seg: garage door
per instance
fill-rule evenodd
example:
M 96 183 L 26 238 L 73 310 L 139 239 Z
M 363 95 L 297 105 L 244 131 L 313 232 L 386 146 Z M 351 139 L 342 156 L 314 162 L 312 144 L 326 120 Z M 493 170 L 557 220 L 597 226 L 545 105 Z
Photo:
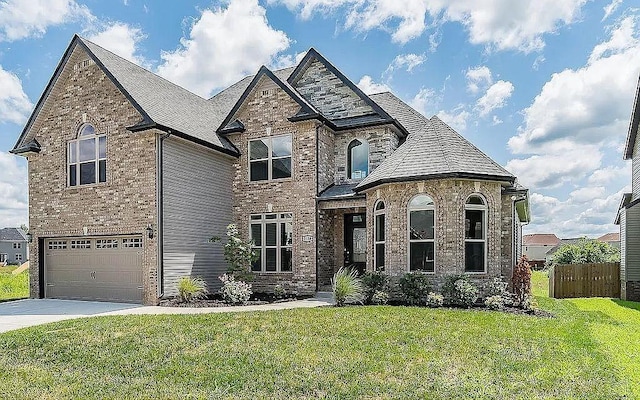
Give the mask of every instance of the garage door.
M 142 303 L 142 236 L 118 236 L 117 237 L 81 238 L 65 238 L 49 239 L 45 241 L 45 297 L 50 298 L 129 302 Z

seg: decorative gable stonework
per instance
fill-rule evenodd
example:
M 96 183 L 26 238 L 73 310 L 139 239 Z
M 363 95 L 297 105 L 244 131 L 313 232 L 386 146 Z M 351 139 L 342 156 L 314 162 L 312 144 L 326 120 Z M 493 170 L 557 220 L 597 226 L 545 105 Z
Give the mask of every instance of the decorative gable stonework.
M 324 115 L 330 119 L 335 119 L 360 116 L 374 113 L 373 109 L 341 80 L 323 64 L 319 60 L 314 60 L 310 64 L 294 84 L 294 86 L 298 92 Z
M 41 145 L 41 153 L 29 155 L 29 202 L 30 228 L 39 238 L 85 236 L 84 227 L 89 235 L 142 234 L 149 223 L 157 227 L 156 196 L 156 135 L 153 130 L 133 134 L 125 128 L 139 122 L 141 117 L 121 92 L 94 62 L 84 62 L 90 59 L 89 55 L 77 45 L 49 97 L 38 118 L 37 130 L 31 133 Z M 99 131 L 107 133 L 107 183 L 67 187 L 66 143 L 76 138 L 78 127 L 84 122 L 91 122 Z M 151 305 L 157 303 L 157 255 L 156 240 L 145 239 L 145 243 L 142 264 L 143 268 L 144 302 Z M 39 263 L 44 255 L 44 249 L 39 249 L 38 241 L 34 240 L 30 247 L 30 276 L 31 296 L 37 298 L 40 286 Z

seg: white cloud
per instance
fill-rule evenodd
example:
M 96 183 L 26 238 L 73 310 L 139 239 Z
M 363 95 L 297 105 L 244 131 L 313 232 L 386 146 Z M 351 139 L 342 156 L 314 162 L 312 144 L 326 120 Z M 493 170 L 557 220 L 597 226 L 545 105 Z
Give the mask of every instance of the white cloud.
M 294 55 L 290 54 L 284 54 L 279 56 L 272 62 L 270 66 L 274 69 L 282 69 L 298 65 L 302 60 L 307 53 L 308 52 L 301 52 Z
M 514 88 L 513 84 L 511 82 L 500 80 L 491 86 L 483 96 L 476 101 L 476 108 L 480 116 L 484 117 L 494 110 L 505 106 L 506 102 L 512 95 Z
M 374 82 L 370 76 L 364 75 L 356 85 L 367 95 L 389 91 L 391 91 L 391 89 L 387 84 L 383 83 L 378 83 Z
M 631 163 L 627 163 L 622 167 L 608 166 L 594 171 L 588 179 L 588 184 L 593 185 L 606 185 L 619 180 L 624 179 L 630 179 L 632 174 L 631 167 Z
M 199 18 L 190 27 L 189 38 L 181 38 L 181 44 L 176 50 L 162 53 L 162 63 L 158 68 L 158 74 L 200 95 L 207 97 L 218 88 L 226 86 L 251 73 L 255 73 L 261 64 L 270 64 L 275 61 L 277 54 L 287 49 L 291 41 L 286 34 L 271 27 L 267 21 L 265 9 L 258 4 L 258 0 L 231 0 L 225 8 L 205 9 Z
M 49 27 L 63 24 L 85 18 L 90 19 L 94 18 L 87 7 L 79 4 L 73 0 L 5 0 L 0 3 L 0 41 L 13 41 L 29 37 L 39 37 L 43 35 Z
M 441 110 L 436 114 L 439 118 L 450 126 L 455 130 L 460 133 L 465 132 L 467 125 L 467 120 L 470 118 L 471 114 L 465 109 L 464 105 L 460 105 L 455 108 L 449 111 Z
M 596 146 L 582 146 L 572 148 L 556 154 L 552 153 L 532 156 L 524 159 L 513 159 L 508 162 L 505 168 L 516 176 L 521 183 L 525 186 L 536 190 L 545 189 L 556 188 L 564 184 L 569 184 L 584 178 L 593 171 L 600 167 L 602 158 L 602 154 Z
M 7 122 L 22 124 L 28 116 L 33 106 L 26 94 L 24 93 L 20 79 L 14 74 L 3 69 L 0 64 L 0 123 Z
M 491 125 L 495 126 L 503 123 L 503 120 L 502 120 L 495 115 L 493 115 L 492 118 L 492 123 Z
M 602 21 L 606 20 L 610 15 L 614 13 L 619 6 L 623 1 L 624 0 L 612 0 L 613 1 L 604 7 L 603 6 L 604 13 L 604 17 L 603 15 Z
M 88 36 L 89 40 L 136 64 L 145 66 L 149 63 L 138 53 L 140 49 L 139 45 L 142 40 L 146 38 L 141 29 L 133 27 L 121 22 L 115 22 L 106 25 L 102 30 L 92 33 Z
M 492 74 L 489 68 L 485 66 L 478 66 L 480 67 L 471 68 L 466 72 L 467 84 L 467 88 L 470 92 L 475 94 L 480 90 L 485 88 L 492 84 L 493 82 Z
M 28 222 L 27 169 L 23 162 L 16 156 L 0 151 L 0 170 L 3 172 L 0 175 L 0 188 L 2 188 L 2 200 L 0 203 L 0 228 L 5 227 L 17 227 Z
M 401 54 L 395 57 L 388 67 L 385 73 L 391 73 L 399 69 L 404 69 L 408 72 L 412 72 L 413 69 L 422 64 L 427 60 L 426 55 L 424 54 L 419 55 L 411 53 L 406 54 Z
M 509 140 L 509 148 L 516 153 L 557 152 L 560 148 L 569 147 L 573 144 L 599 144 L 607 142 L 618 142 L 626 133 L 629 115 L 629 108 L 632 103 L 635 87 L 640 69 L 640 41 L 635 21 L 631 16 L 621 21 L 612 32 L 609 40 L 595 46 L 587 64 L 583 67 L 574 70 L 569 69 L 553 74 L 529 107 L 524 110 L 524 126 L 520 127 L 518 134 Z
M 421 88 L 417 94 L 409 102 L 410 106 L 425 116 L 429 117 L 437 108 L 441 98 L 433 89 L 427 88 Z
M 473 0 L 407 0 L 403 1 L 393 0 L 268 0 L 268 4 L 283 4 L 291 10 L 299 13 L 302 18 L 307 19 L 318 13 L 323 15 L 338 14 L 347 15 L 344 24 L 345 28 L 361 32 L 366 32 L 375 29 L 381 29 L 390 32 L 393 42 L 405 43 L 420 36 L 428 29 L 448 21 L 461 23 L 468 29 L 471 43 L 488 45 L 499 50 L 514 49 L 526 52 L 541 49 L 544 45 L 543 34 L 555 32 L 559 27 L 573 23 L 578 19 L 581 8 L 588 0 L 531 0 L 527 1 L 497 0 L 487 0 L 480 2 Z

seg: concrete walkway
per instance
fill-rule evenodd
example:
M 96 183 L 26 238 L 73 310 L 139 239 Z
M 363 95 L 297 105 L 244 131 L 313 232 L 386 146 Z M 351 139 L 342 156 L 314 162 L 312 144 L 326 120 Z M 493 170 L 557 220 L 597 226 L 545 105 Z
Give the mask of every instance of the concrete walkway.
M 0 333 L 22 328 L 70 319 L 98 316 L 120 315 L 167 314 L 196 314 L 279 310 L 299 308 L 310 308 L 328 305 L 332 305 L 332 299 L 324 297 L 320 297 L 294 301 L 252 306 L 218 307 L 200 308 L 174 307 L 142 306 L 138 304 L 131 304 L 50 299 L 27 299 L 0 303 Z

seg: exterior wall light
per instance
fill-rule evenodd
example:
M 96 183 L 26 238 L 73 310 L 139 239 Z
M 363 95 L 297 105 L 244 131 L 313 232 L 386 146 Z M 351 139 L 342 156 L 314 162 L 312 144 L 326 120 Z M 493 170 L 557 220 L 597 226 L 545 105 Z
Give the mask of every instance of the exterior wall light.
M 152 225 L 150 224 L 149 223 L 146 229 L 147 234 L 149 239 L 153 239 L 154 235 L 154 231 Z

